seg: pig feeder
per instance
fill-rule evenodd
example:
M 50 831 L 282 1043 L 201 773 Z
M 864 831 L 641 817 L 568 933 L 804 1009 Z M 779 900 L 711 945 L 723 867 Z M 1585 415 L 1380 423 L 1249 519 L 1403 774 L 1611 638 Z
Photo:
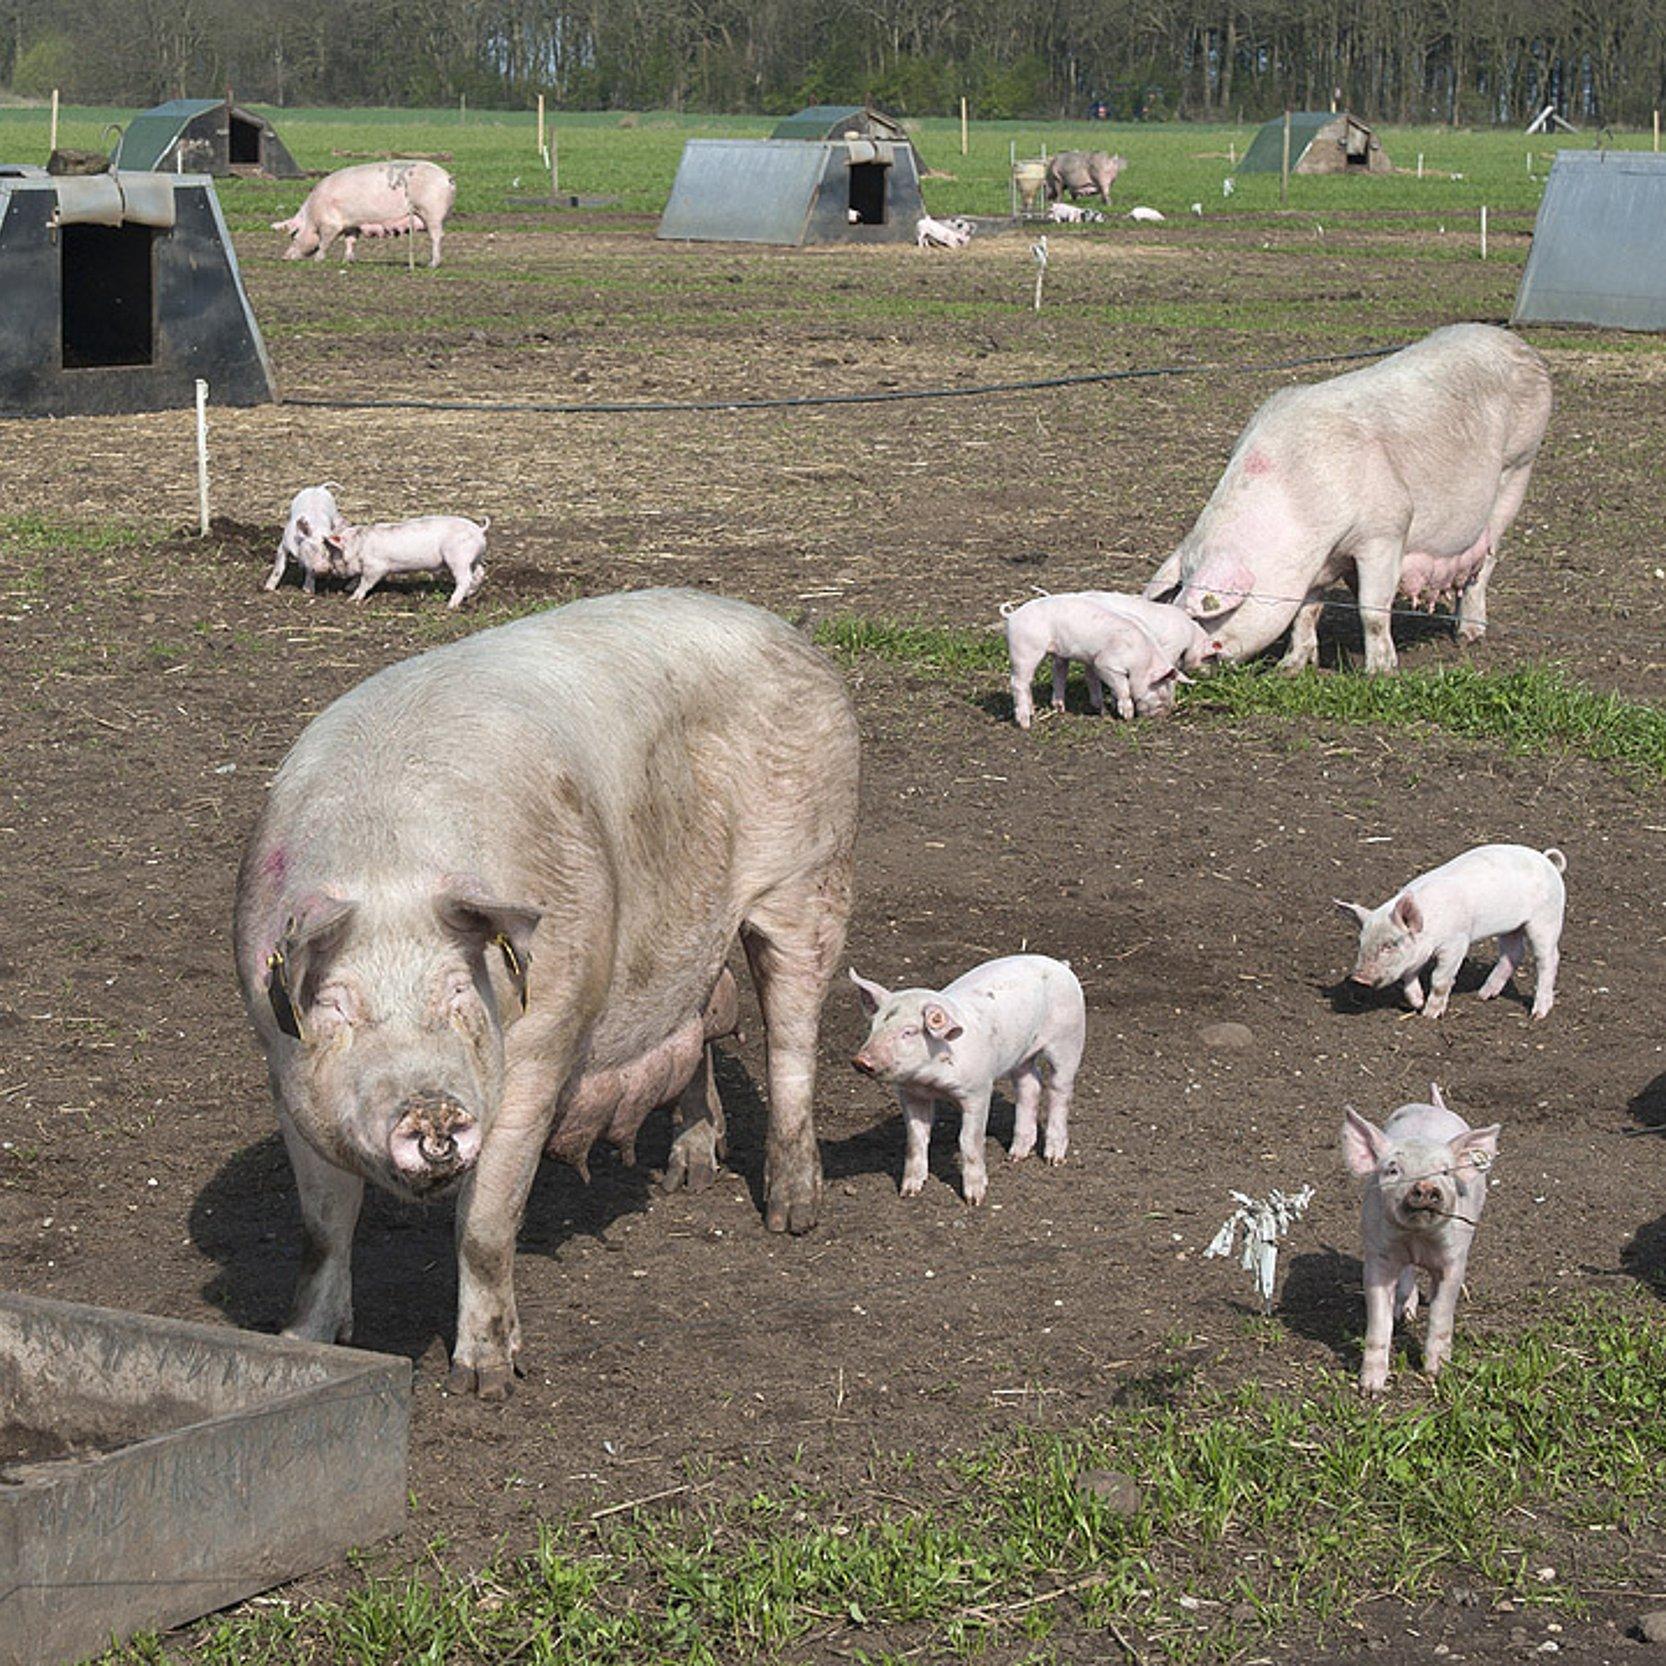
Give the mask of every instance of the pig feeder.
M 241 280 L 230 238 L 210 178 L 138 172 L 49 178 L 38 169 L 0 167 L 0 291 L 8 302 L 0 318 L 0 417 L 121 413 L 190 407 L 197 378 L 208 381 L 215 402 L 247 406 L 274 398 L 270 365 Z
M 399 1532 L 404 1520 L 411 1369 L 406 1359 L 51 1300 L 0 1294 L 0 1666 L 49 1666 L 82 1659 L 135 1632 L 177 1625 L 331 1562 L 347 1550 Z

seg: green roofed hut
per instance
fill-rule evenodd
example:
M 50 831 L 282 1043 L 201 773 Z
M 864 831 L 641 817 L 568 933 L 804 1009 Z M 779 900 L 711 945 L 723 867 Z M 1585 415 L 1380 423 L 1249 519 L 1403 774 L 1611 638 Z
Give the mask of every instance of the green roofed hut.
M 144 112 L 129 122 L 116 151 L 114 166 L 122 170 L 296 178 L 304 175 L 268 120 L 227 100 L 175 99 Z
M 882 243 L 914 240 L 917 221 L 924 213 L 918 156 L 900 123 L 865 107 L 815 106 L 781 122 L 769 139 L 688 140 L 657 235 L 668 240 L 749 242 L 793 246 L 826 243 Z
M 1374 130 L 1347 112 L 1299 112 L 1290 114 L 1290 171 L 1294 174 L 1390 173 L 1394 169 Z M 1264 122 L 1236 171 L 1241 174 L 1282 173 L 1284 117 Z

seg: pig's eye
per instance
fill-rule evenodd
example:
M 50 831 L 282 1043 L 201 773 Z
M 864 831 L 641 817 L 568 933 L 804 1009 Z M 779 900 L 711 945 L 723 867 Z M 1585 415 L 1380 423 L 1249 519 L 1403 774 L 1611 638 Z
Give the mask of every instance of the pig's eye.
M 920 1033 L 918 1026 L 908 1025 L 901 1028 L 899 1032 L 900 1039 L 909 1039 L 916 1038 Z
M 1390 1181 L 1398 1181 L 1401 1177 L 1401 1165 L 1397 1162 L 1391 1161 L 1384 1164 L 1381 1172 L 1384 1179 Z

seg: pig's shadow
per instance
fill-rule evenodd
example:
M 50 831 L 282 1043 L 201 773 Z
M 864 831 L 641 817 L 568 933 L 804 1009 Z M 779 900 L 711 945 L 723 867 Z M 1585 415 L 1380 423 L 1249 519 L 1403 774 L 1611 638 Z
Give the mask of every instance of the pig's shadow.
M 240 1327 L 272 1331 L 285 1321 L 299 1265 L 301 1229 L 296 1187 L 280 1136 L 275 1131 L 229 1158 L 196 1196 L 188 1221 L 193 1243 L 218 1265 L 202 1293 Z M 354 1246 L 355 1346 L 420 1358 L 436 1339 L 448 1342 L 455 1324 L 454 1205 L 448 1201 L 422 1207 L 367 1186 Z M 519 1255 L 554 1255 L 573 1237 L 602 1237 L 614 1221 L 648 1209 L 674 1137 L 669 1113 L 662 1110 L 650 1115 L 638 1135 L 636 1165 L 627 1168 L 610 1146 L 598 1144 L 591 1153 L 589 1186 L 563 1163 L 541 1163 L 517 1242 Z M 718 1083 L 728 1125 L 727 1173 L 744 1181 L 759 1217 L 762 1213 L 766 1110 L 762 1093 L 743 1061 L 719 1044 Z M 900 1166 L 901 1137 L 896 1119 L 843 1140 L 821 1142 L 824 1173 L 831 1181 L 865 1173 L 894 1173 Z M 953 1159 L 947 1148 L 934 1153 L 933 1170 L 953 1182 Z M 991 1114 L 991 1132 L 1001 1134 L 999 1101 Z M 1010 1137 L 1011 1109 L 1006 1107 L 1004 1139 Z
M 899 1187 L 907 1144 L 901 1109 L 894 1109 L 893 1114 L 878 1123 L 840 1140 L 821 1140 L 824 1176 L 829 1182 L 872 1173 L 884 1174 Z M 928 1155 L 928 1174 L 958 1194 L 962 1188 L 958 1151 L 961 1114 L 949 1101 L 939 1101 L 932 1127 Z M 1015 1107 L 1009 1098 L 998 1092 L 992 1098 L 986 1128 L 986 1161 L 991 1171 L 1005 1163 L 1005 1152 L 1010 1148 L 1015 1120 Z M 1000 1150 L 991 1149 L 988 1142 L 994 1142 Z
M 1328 669 L 1363 670 L 1365 658 L 1364 632 L 1353 592 L 1345 588 L 1332 589 L 1317 632 L 1319 665 Z M 1404 651 L 1434 640 L 1448 645 L 1455 641 L 1455 616 L 1446 612 L 1431 614 L 1410 611 L 1405 598 L 1397 598 L 1392 630 L 1396 647 Z M 1281 655 L 1288 646 L 1288 633 L 1267 653 Z
M 1666 1300 L 1666 1214 L 1640 1227 L 1620 1252 L 1620 1265 L 1623 1270 L 1653 1291 L 1657 1297 Z M 1659 1131 L 1648 1135 L 1637 1134 L 1636 1143 L 1648 1146 L 1666 1145 L 1666 1071 L 1657 1076 L 1630 1101 L 1628 1109 L 1640 1128 Z
M 974 706 L 996 721 L 1005 724 L 1014 723 L 1014 707 L 1008 679 L 1003 678 L 1000 688 L 981 691 L 971 701 Z M 1102 720 L 1092 709 L 1084 676 L 1079 665 L 1073 667 L 1066 689 L 1066 715 Z M 1034 723 L 1039 724 L 1052 720 L 1055 716 L 1051 709 L 1051 684 L 1049 676 L 1044 686 L 1038 684 L 1034 696 Z M 1103 720 L 1115 724 L 1118 720 L 1113 697 L 1107 689 Z
M 1352 1369 L 1358 1369 L 1363 1325 L 1363 1267 L 1359 1258 L 1326 1245 L 1323 1249 L 1299 1253 L 1288 1260 L 1274 1315 L 1293 1332 L 1326 1346 L 1342 1364 Z
M 1412 1007 L 1399 983 L 1380 989 L 1371 989 L 1354 983 L 1345 976 L 1332 983 L 1316 985 L 1320 994 L 1328 999 L 1332 1011 L 1339 1015 L 1351 1015 L 1374 1010 L 1390 1010 L 1421 1020 L 1421 1013 Z M 1496 960 L 1495 954 L 1466 958 L 1453 987 L 1451 1000 L 1473 995 L 1483 986 Z M 1519 969 L 1496 1000 L 1513 1003 L 1530 1012 L 1532 1006 L 1535 970 L 1529 958 L 1529 964 Z M 1425 974 L 1423 981 L 1427 993 L 1428 979 Z

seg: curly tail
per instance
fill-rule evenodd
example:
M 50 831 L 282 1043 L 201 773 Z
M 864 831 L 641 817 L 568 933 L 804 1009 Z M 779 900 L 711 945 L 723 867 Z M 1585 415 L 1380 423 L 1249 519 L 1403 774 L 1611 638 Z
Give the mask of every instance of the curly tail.
M 1567 864 L 1565 854 L 1555 847 L 1549 847 L 1542 852 L 1546 859 L 1550 861 L 1559 873 L 1565 872 Z

